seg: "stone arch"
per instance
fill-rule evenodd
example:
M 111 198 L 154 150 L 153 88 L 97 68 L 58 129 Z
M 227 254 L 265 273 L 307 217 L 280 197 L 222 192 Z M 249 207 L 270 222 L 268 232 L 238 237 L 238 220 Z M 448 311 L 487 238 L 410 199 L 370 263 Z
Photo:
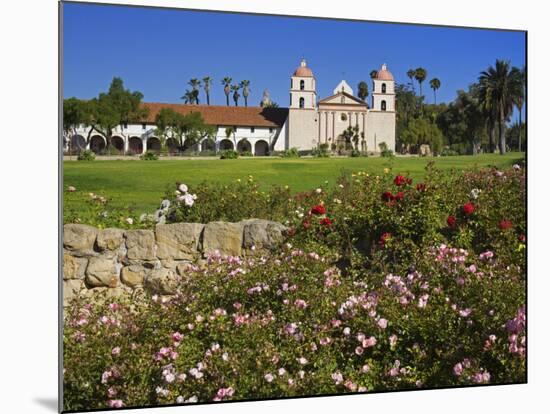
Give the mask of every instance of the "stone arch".
M 219 145 L 219 149 L 223 151 L 224 150 L 233 150 L 234 148 L 233 142 L 228 139 L 224 139 L 220 141 Z
M 161 142 L 159 138 L 155 137 L 151 137 L 147 139 L 146 147 L 147 151 L 151 151 L 157 153 L 159 153 L 161 149 Z
M 381 103 L 381 109 L 382 111 L 386 111 L 387 107 L 386 101 L 384 100 L 382 100 Z
M 239 153 L 248 152 L 252 152 L 252 147 L 250 142 L 246 139 L 243 139 L 239 141 L 237 145 L 237 150 Z
M 112 137 L 111 138 L 111 147 L 121 152 L 124 152 L 125 146 L 125 142 L 123 137 L 117 135 Z
M 381 88 L 382 93 L 386 93 L 386 83 L 382 83 Z
M 141 154 L 143 151 L 143 142 L 141 138 L 134 136 L 129 138 L 129 152 L 133 153 L 134 154 Z
M 103 153 L 106 147 L 106 141 L 104 137 L 96 134 L 97 135 L 93 135 L 90 139 L 90 148 L 94 153 L 99 154 Z
M 83 136 L 76 134 L 71 137 L 69 151 L 73 153 L 78 153 L 86 148 L 86 140 Z
M 257 156 L 267 156 L 269 152 L 269 147 L 268 143 L 264 140 L 260 140 L 255 143 L 254 148 L 254 155 Z
M 302 97 L 300 97 L 299 100 L 299 108 L 304 108 L 305 106 L 305 99 Z
M 178 152 L 179 146 L 177 139 L 173 138 L 167 138 L 165 142 L 166 148 L 167 148 L 169 153 L 172 154 Z

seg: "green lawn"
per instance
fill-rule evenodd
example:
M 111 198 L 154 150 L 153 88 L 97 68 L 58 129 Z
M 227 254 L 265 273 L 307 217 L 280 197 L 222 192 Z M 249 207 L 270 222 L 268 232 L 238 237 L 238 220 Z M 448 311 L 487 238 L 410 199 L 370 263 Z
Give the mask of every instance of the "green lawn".
M 234 160 L 224 160 L 214 159 L 145 161 L 127 160 L 83 162 L 64 161 L 64 187 L 71 185 L 76 187 L 77 191 L 98 193 L 111 198 L 113 206 L 133 206 L 139 213 L 156 209 L 167 186 L 177 181 L 186 183 L 192 192 L 193 186 L 203 180 L 211 180 L 227 182 L 252 175 L 266 188 L 273 184 L 289 185 L 296 192 L 314 188 L 326 181 L 333 183 L 342 172 L 364 171 L 375 174 L 381 174 L 386 167 L 390 167 L 389 160 L 376 157 L 363 158 L 304 158 L 296 159 L 260 158 L 250 158 Z M 497 155 L 462 156 L 433 158 L 399 157 L 394 159 L 392 168 L 395 173 L 405 173 L 417 180 L 422 179 L 427 162 L 435 159 L 435 165 L 442 169 L 472 169 L 490 166 L 505 167 L 510 166 L 524 157 L 524 153 L 510 153 L 503 156 Z M 71 201 L 78 204 L 84 201 Z

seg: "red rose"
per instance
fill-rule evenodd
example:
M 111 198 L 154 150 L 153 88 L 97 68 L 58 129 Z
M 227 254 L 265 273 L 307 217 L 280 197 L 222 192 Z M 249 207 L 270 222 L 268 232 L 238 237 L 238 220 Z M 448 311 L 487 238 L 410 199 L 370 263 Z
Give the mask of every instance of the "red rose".
M 416 185 L 416 190 L 420 192 L 422 192 L 426 190 L 426 185 L 424 183 L 420 183 Z
M 387 191 L 382 194 L 382 200 L 388 202 L 393 200 L 394 198 L 394 197 L 391 192 Z
M 290 227 L 286 232 L 286 235 L 289 237 L 293 237 L 296 233 L 296 229 L 294 227 Z
M 469 215 L 473 214 L 475 210 L 475 206 L 470 202 L 467 202 L 469 203 L 464 204 L 462 208 L 464 214 Z
M 526 238 L 525 234 L 520 234 L 518 238 L 521 243 L 525 243 L 526 242 Z
M 398 201 L 399 201 L 403 200 L 404 196 L 404 192 L 399 192 L 395 195 L 395 199 Z
M 322 215 L 326 213 L 326 210 L 323 205 L 317 205 L 313 207 L 312 207 L 310 212 L 313 214 L 318 215 Z
M 406 181 L 406 179 L 405 177 L 401 175 L 397 175 L 394 179 L 394 184 L 398 186 L 399 186 L 403 185 Z
M 311 225 L 311 224 L 309 220 L 304 220 L 302 224 L 304 228 L 304 229 L 308 230 Z
M 512 225 L 512 221 L 507 219 L 502 219 L 498 224 L 499 228 L 502 230 L 507 230 L 511 228 L 513 224 Z
M 456 217 L 452 215 L 449 215 L 447 219 L 447 224 L 450 228 L 454 228 L 456 225 Z
M 413 178 L 407 178 L 406 181 L 407 184 L 410 185 L 411 185 L 413 180 L 411 179 Z
M 387 242 L 392 238 L 392 234 L 388 232 L 384 232 L 380 237 L 379 242 L 378 242 L 380 246 L 384 247 Z
M 332 221 L 328 218 L 326 217 L 320 220 L 320 224 L 324 226 L 330 226 L 332 225 Z

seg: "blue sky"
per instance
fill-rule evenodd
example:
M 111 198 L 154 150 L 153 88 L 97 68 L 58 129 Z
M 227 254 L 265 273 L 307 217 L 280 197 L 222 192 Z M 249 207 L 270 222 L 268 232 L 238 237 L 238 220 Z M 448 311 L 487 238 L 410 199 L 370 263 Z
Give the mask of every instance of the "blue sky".
M 433 102 L 433 94 L 428 84 L 429 79 L 436 77 L 442 80 L 437 102 L 452 101 L 457 91 L 476 81 L 480 71 L 493 64 L 497 58 L 507 60 L 519 67 L 525 65 L 525 34 L 520 32 L 360 22 L 161 9 L 64 3 L 64 97 L 90 98 L 105 90 L 114 76 L 122 77 L 127 88 L 142 91 L 145 101 L 178 103 L 188 86 L 188 79 L 195 77 L 200 79 L 208 75 L 214 78 L 211 104 L 226 104 L 221 79 L 228 75 L 236 81 L 251 80 L 250 105 L 258 105 L 264 89 L 269 89 L 272 98 L 282 106 L 288 106 L 289 79 L 303 55 L 316 76 L 318 93 L 321 98 L 331 95 L 334 88 L 343 77 L 355 91 L 358 81 L 369 80 L 369 73 L 385 62 L 398 83 L 407 83 L 406 70 L 421 66 L 427 69 L 428 77 L 423 87 L 428 102 Z

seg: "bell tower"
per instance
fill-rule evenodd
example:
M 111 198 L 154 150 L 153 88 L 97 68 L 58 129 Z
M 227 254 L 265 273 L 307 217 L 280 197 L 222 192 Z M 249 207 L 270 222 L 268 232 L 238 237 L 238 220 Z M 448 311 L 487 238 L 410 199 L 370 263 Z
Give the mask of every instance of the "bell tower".
M 298 109 L 312 109 L 316 108 L 317 102 L 316 85 L 316 81 L 311 70 L 307 65 L 306 60 L 302 59 L 299 67 L 295 71 L 291 78 L 290 93 L 290 103 L 288 107 Z
M 383 64 L 373 80 L 372 105 L 372 110 L 377 111 L 382 111 L 395 112 L 395 82 L 393 76 L 389 71 L 386 64 Z
M 288 120 L 288 132 L 286 146 L 286 150 L 295 147 L 302 151 L 310 151 L 317 145 L 318 139 L 318 117 L 317 104 L 316 81 L 312 71 L 307 65 L 306 60 L 302 59 L 299 67 L 296 69 L 291 77 L 290 90 L 290 98 Z

